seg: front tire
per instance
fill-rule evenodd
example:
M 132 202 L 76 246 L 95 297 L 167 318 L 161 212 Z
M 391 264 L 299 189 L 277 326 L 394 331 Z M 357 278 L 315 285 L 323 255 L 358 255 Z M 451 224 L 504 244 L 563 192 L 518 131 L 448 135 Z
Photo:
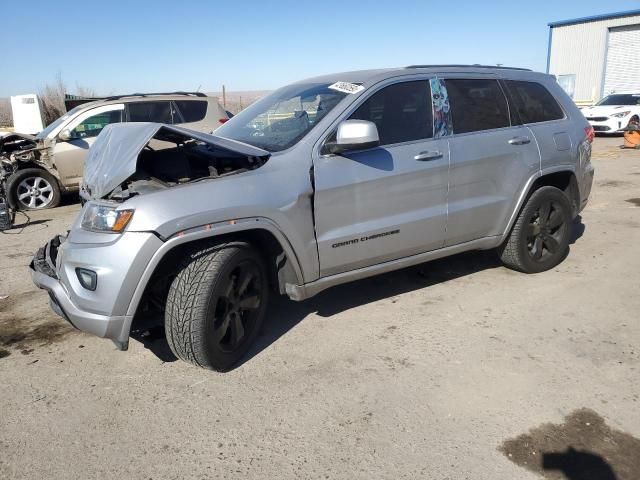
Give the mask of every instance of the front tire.
M 16 172 L 8 179 L 7 186 L 8 193 L 11 197 L 13 205 L 20 210 L 39 210 L 57 207 L 60 204 L 61 196 L 59 185 L 57 179 L 45 170 L 34 168 L 27 168 Z
M 568 251 L 571 232 L 571 206 L 569 200 L 561 190 L 550 186 L 545 186 L 538 189 L 530 196 L 520 214 L 507 240 L 498 250 L 501 259 L 506 267 L 526 273 L 538 273 L 556 267 L 566 256 Z
M 190 251 L 179 267 L 177 275 L 171 285 L 166 302 L 165 315 L 165 329 L 168 343 L 173 353 L 179 358 L 198 366 L 219 371 L 229 371 L 248 350 L 257 335 L 265 315 L 268 298 L 268 279 L 265 264 L 259 253 L 247 243 L 227 243 Z

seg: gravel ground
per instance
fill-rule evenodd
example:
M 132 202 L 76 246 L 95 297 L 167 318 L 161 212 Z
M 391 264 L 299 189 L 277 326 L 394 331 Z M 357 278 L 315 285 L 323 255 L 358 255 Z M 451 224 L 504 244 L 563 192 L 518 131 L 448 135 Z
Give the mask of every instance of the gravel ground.
M 200 370 L 172 358 L 161 337 L 132 342 L 128 352 L 118 352 L 110 342 L 76 332 L 49 311 L 47 295 L 33 287 L 26 267 L 35 249 L 70 224 L 80 207 L 73 203 L 54 210 L 30 213 L 30 224 L 20 215 L 17 228 L 0 236 L 0 478 L 129 478 L 133 479 L 206 478 L 327 478 L 534 479 L 549 469 L 551 478 L 577 478 L 557 459 L 580 462 L 579 455 L 594 455 L 621 480 L 637 478 L 629 462 L 640 457 L 640 349 L 640 151 L 620 150 L 621 138 L 596 138 L 594 158 L 596 179 L 590 202 L 577 223 L 569 257 L 554 271 L 528 276 L 502 268 L 490 252 L 471 253 L 335 288 L 301 304 L 279 299 L 254 351 L 240 366 L 226 375 Z M 600 472 L 599 480 L 615 478 Z

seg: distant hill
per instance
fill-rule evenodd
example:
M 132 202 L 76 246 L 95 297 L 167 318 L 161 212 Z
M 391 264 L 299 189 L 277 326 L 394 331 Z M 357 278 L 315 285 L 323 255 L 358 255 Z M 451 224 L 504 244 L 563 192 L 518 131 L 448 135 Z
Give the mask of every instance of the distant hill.
M 268 90 L 258 90 L 254 91 L 226 91 L 226 109 L 235 114 L 271 92 Z M 207 95 L 217 97 L 218 97 L 221 105 L 223 103 L 222 92 L 206 92 Z

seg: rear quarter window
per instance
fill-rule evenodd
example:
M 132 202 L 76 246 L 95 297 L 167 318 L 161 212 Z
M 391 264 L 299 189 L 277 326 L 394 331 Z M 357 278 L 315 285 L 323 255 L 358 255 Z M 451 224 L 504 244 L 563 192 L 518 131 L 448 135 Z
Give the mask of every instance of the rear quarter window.
M 488 79 L 445 79 L 452 115 L 454 133 L 465 133 L 507 127 L 511 125 L 507 100 L 496 80 Z
M 128 104 L 129 118 L 129 122 L 153 122 L 169 124 L 173 124 L 172 117 L 171 106 L 169 101 L 152 101 L 150 102 L 132 102 Z
M 208 102 L 204 101 L 188 100 L 178 100 L 174 102 L 180 112 L 185 123 L 197 122 L 203 120 L 206 115 Z
M 565 115 L 561 107 L 551 93 L 541 84 L 536 82 L 507 80 L 505 83 L 509 91 L 513 105 L 523 123 L 537 123 L 562 119 Z

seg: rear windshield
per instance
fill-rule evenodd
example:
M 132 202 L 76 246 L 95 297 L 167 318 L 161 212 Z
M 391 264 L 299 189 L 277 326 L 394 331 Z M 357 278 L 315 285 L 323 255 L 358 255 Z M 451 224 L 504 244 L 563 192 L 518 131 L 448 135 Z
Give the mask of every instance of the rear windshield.
M 640 94 L 613 94 L 606 97 L 596 104 L 599 105 L 608 106 L 615 105 L 640 105 Z
M 280 89 L 267 96 L 244 110 L 217 129 L 214 134 L 259 147 L 271 152 L 276 152 L 289 148 L 298 142 L 324 117 L 348 94 L 329 88 L 329 84 L 295 84 Z

